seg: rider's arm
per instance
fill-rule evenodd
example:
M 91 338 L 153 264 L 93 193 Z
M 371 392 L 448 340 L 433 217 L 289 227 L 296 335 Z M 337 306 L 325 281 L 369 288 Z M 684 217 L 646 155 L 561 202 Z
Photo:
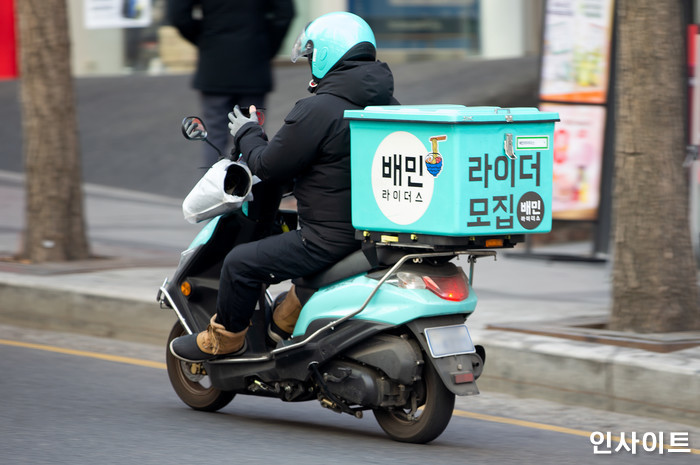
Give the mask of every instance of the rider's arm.
M 236 134 L 235 141 L 242 154 L 242 161 L 246 162 L 253 173 L 263 180 L 272 179 L 284 180 L 293 178 L 305 170 L 314 160 L 328 133 L 329 124 L 333 124 L 332 117 L 322 114 L 321 106 L 312 103 L 320 103 L 317 96 L 299 102 L 285 119 L 285 123 L 273 138 L 268 142 L 261 127 L 255 124 L 247 124 Z M 314 98 L 317 102 L 310 102 Z

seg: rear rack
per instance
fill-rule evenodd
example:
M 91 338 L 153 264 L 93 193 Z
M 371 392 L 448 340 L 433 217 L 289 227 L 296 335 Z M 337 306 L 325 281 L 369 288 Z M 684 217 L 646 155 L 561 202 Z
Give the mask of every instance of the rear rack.
M 410 248 L 438 250 L 458 249 L 462 250 L 512 248 L 517 244 L 525 241 L 525 234 L 513 235 L 466 236 L 447 236 L 413 233 L 404 233 L 385 231 L 356 230 L 355 235 L 356 239 L 377 244 L 377 245 Z

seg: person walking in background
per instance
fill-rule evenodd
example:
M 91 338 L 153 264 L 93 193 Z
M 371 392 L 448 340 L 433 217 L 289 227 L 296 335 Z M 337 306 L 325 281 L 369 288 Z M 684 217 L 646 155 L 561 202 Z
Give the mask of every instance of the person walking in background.
M 198 60 L 192 86 L 201 93 L 203 119 L 207 124 L 209 141 L 223 150 L 227 150 L 231 140 L 228 129 L 228 114 L 236 104 L 244 108 L 253 105 L 263 109 L 266 95 L 273 89 L 271 61 L 277 54 L 295 13 L 293 0 L 168 0 L 168 19 L 184 38 L 196 46 L 198 50 Z M 214 149 L 205 144 L 204 161 L 208 167 L 217 161 L 218 155 Z

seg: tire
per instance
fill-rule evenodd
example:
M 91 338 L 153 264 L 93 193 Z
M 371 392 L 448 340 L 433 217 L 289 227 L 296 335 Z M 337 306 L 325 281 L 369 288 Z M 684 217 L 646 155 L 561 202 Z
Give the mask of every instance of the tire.
M 178 397 L 188 406 L 196 410 L 212 412 L 217 411 L 230 403 L 235 396 L 233 392 L 222 391 L 207 384 L 209 377 L 204 374 L 192 374 L 192 366 L 201 365 L 182 361 L 178 359 L 170 353 L 169 347 L 172 340 L 187 333 L 178 320 L 173 327 L 169 335 L 166 347 L 166 362 L 169 379 Z
M 451 418 L 455 402 L 455 395 L 446 388 L 431 362 L 426 361 L 423 371 L 423 380 L 417 383 L 421 384 L 415 388 L 419 407 L 422 406 L 422 412 L 413 419 L 406 417 L 411 408 L 376 409 L 372 412 L 380 426 L 391 439 L 402 442 L 422 444 L 430 442 L 439 436 L 446 428 Z

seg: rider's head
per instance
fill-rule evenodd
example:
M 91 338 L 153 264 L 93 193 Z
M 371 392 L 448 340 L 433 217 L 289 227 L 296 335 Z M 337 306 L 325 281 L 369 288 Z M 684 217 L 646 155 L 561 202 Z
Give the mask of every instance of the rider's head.
M 314 80 L 319 81 L 337 64 L 347 60 L 376 60 L 376 43 L 374 35 L 368 24 L 360 17 L 351 13 L 343 12 L 334 12 L 321 16 L 309 23 L 299 36 L 294 44 L 291 57 L 293 63 L 300 57 L 305 56 L 309 58 L 312 73 Z

